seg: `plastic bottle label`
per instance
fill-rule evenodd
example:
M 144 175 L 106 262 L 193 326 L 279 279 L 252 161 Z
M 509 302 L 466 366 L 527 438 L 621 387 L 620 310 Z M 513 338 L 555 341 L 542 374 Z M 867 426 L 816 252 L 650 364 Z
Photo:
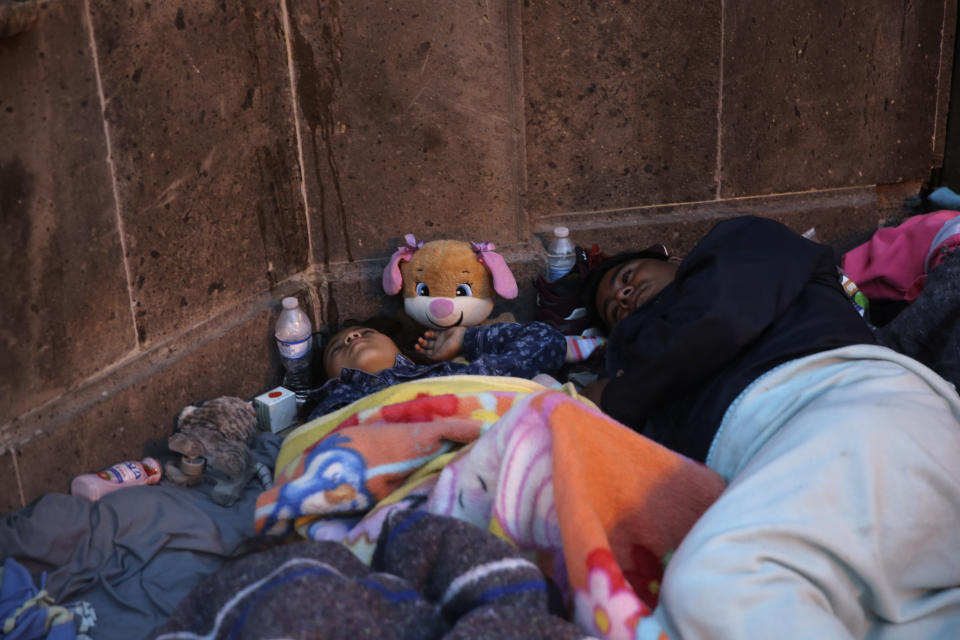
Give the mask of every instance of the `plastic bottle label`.
M 309 336 L 305 339 L 294 342 L 289 342 L 276 339 L 277 344 L 280 354 L 283 358 L 292 360 L 301 358 L 307 355 L 309 352 L 312 336 Z
M 547 282 L 553 282 L 561 278 L 571 271 L 576 262 L 576 257 L 572 255 L 568 257 L 565 256 L 560 259 L 553 259 L 548 265 Z
M 144 473 L 139 462 L 130 461 L 117 464 L 104 471 L 98 473 L 98 476 L 105 480 L 118 483 L 123 483 L 138 480 L 144 476 Z

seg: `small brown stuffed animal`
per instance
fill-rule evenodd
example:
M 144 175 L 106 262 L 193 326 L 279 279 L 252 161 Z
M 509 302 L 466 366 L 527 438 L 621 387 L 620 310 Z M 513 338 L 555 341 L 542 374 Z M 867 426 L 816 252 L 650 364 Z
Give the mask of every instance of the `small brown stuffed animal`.
M 256 472 L 249 446 L 256 431 L 256 414 L 250 403 L 238 397 L 222 396 L 202 403 L 198 406 L 191 405 L 182 409 L 177 418 L 176 432 L 168 438 L 168 448 L 184 457 L 184 462 L 179 466 L 169 463 L 165 467 L 167 478 L 177 484 L 191 484 L 196 476 L 190 475 L 191 465 L 203 464 L 216 483 L 211 498 L 218 504 L 228 506 L 237 501 L 243 488 Z
M 495 246 L 491 243 L 477 243 L 453 240 L 437 240 L 419 244 L 411 233 L 405 236 L 407 246 L 397 248 L 383 274 L 383 289 L 390 295 L 403 291 L 405 313 L 427 328 L 443 330 L 454 326 L 473 326 L 481 324 L 489 317 L 494 305 L 494 292 L 506 299 L 516 298 L 518 291 L 515 278 L 501 256 L 494 252 Z

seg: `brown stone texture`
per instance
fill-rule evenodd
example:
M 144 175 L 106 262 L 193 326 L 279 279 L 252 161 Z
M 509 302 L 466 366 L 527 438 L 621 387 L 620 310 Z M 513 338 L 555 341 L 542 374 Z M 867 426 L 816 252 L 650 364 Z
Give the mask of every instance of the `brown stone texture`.
M 424 240 L 451 238 L 512 243 L 522 234 L 517 185 L 519 129 L 513 104 L 518 100 L 511 73 L 510 0 L 444 4 L 422 0 L 389 3 L 373 0 L 291 0 L 290 5 L 292 52 L 303 152 L 304 175 L 315 261 L 331 263 L 388 256 L 408 232 Z
M 930 174 L 944 5 L 943 0 L 852 0 L 847 2 L 805 3 L 787 12 L 781 5 L 761 0 L 725 3 L 721 161 L 721 197 L 728 197 L 926 179 Z
M 34 27 L 0 43 L 0 275 L 0 424 L 56 395 L 122 357 L 136 346 L 112 189 L 95 70 L 82 3 L 60 2 L 44 4 Z
M 953 77 L 956 53 L 956 25 L 958 10 L 958 3 L 952 0 L 943 0 L 943 15 L 940 48 L 939 67 L 937 77 L 937 96 L 935 125 L 932 144 L 933 148 L 932 163 L 934 167 L 943 167 L 946 172 L 945 155 L 949 109 L 956 82 Z M 943 184 L 959 186 L 956 182 L 948 181 L 943 177 Z M 958 104 L 955 99 L 953 104 Z
M 281 1 L 215 3 L 200 1 L 152 2 L 92 0 L 90 6 L 105 101 L 104 115 L 109 130 L 139 342 L 144 347 L 169 337 L 306 267 L 308 256 L 307 226 L 302 203 Z
M 0 38 L 8 38 L 21 33 L 31 28 L 36 22 L 40 12 L 40 3 L 36 0 L 19 0 L 13 1 L 0 2 Z
M 12 450 L 9 450 L 4 453 L 0 454 L 0 514 L 6 513 L 24 506 L 21 501 L 18 480 L 16 470 L 19 465 L 15 463 L 13 456 L 17 454 Z
M 383 290 L 380 270 L 367 269 L 363 270 L 351 270 L 333 274 L 325 284 L 323 300 L 323 324 L 335 326 L 349 320 L 363 321 L 378 315 L 394 317 L 401 313 L 403 305 L 401 295 L 389 296 Z
M 950 105 L 960 105 L 960 51 L 956 51 L 956 31 L 950 29 L 951 24 L 946 20 L 952 17 L 954 26 L 956 24 L 958 8 L 956 2 L 945 0 L 948 9 L 945 13 L 945 32 L 954 36 L 950 40 L 952 46 L 944 50 L 944 57 L 948 57 L 941 68 L 941 88 L 944 84 L 944 75 L 950 80 L 949 88 L 942 96 L 938 134 L 942 135 L 935 142 L 939 143 L 938 156 L 943 159 L 943 184 L 960 193 L 960 118 L 955 114 L 958 107 L 954 106 L 953 116 L 949 118 L 948 109 Z M 946 46 L 949 36 L 945 35 L 944 40 Z
M 184 406 L 223 395 L 249 398 L 280 382 L 267 357 L 275 311 L 270 309 L 223 333 L 220 337 L 153 370 L 136 376 L 125 389 L 109 394 L 107 398 L 68 416 L 52 416 L 50 421 L 60 421 L 56 428 L 20 447 L 18 453 L 26 503 L 47 491 L 68 492 L 71 478 L 79 474 L 105 468 L 118 461 L 143 457 L 145 443 L 155 439 L 164 440 L 173 433 L 175 417 Z M 0 504 L 11 499 L 0 496 Z M 5 485 L 0 491 L 7 493 Z
M 555 217 L 537 227 L 535 236 L 545 242 L 554 224 L 567 225 L 578 244 L 588 247 L 595 244 L 608 255 L 622 251 L 648 247 L 654 244 L 664 244 L 673 254 L 682 255 L 688 251 L 720 220 L 741 215 L 755 215 L 779 220 L 799 233 L 814 229 L 818 241 L 834 245 L 876 229 L 900 211 L 900 202 L 887 202 L 875 187 L 859 187 L 822 192 L 800 193 L 767 198 L 706 202 L 694 204 L 656 206 L 630 211 L 599 213 L 589 216 L 568 215 Z
M 650 204 L 712 199 L 716 192 L 717 105 L 720 51 L 720 2 L 680 3 L 663 0 L 642 0 L 586 3 L 551 0 L 527 0 L 523 10 L 524 113 L 526 126 L 527 201 L 531 217 L 563 212 L 614 209 Z

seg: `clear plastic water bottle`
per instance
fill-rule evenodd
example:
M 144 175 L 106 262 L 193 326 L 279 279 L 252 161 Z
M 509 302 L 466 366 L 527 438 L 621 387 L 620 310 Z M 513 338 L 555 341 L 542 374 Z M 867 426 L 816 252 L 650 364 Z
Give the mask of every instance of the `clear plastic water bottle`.
M 285 297 L 282 301 L 283 308 L 277 320 L 274 334 L 285 370 L 283 385 L 295 393 L 298 407 L 302 407 L 306 399 L 306 391 L 311 388 L 312 328 L 309 318 L 300 307 L 297 297 Z
M 572 270 L 576 263 L 575 247 L 569 236 L 568 227 L 560 226 L 554 229 L 552 238 L 547 248 L 547 281 L 552 282 L 558 280 Z

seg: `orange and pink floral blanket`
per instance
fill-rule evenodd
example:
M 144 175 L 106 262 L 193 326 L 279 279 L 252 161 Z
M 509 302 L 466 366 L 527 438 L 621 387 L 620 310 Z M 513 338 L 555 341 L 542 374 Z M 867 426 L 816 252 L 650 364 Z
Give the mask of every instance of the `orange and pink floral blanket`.
M 572 391 L 549 390 L 526 379 L 454 376 L 405 383 L 372 395 L 299 428 L 286 439 L 277 460 L 275 488 L 261 494 L 257 504 L 256 527 L 259 533 L 282 535 L 294 532 L 308 539 L 338 540 L 367 562 L 387 515 L 395 509 L 419 509 L 472 522 L 527 552 L 562 589 L 573 618 L 586 632 L 606 638 L 659 637 L 652 616 L 665 564 L 690 527 L 725 487 L 719 476 L 706 467 L 666 449 L 609 418 Z

